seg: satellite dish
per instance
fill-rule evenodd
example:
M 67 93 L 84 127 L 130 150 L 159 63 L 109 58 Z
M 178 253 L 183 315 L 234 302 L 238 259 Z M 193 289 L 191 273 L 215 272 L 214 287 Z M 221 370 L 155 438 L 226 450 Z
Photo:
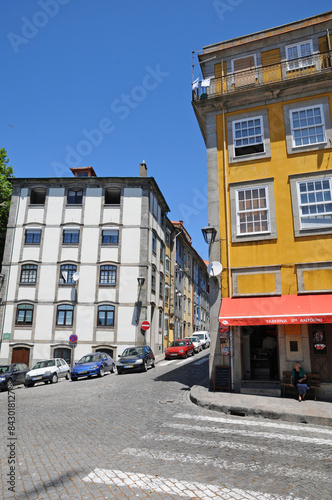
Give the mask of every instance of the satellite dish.
M 222 272 L 223 268 L 221 263 L 217 261 L 213 261 L 208 265 L 207 270 L 209 276 L 212 277 L 218 276 Z
M 77 281 L 78 281 L 80 277 L 80 273 L 79 272 L 75 272 L 72 277 L 72 280 L 76 282 Z

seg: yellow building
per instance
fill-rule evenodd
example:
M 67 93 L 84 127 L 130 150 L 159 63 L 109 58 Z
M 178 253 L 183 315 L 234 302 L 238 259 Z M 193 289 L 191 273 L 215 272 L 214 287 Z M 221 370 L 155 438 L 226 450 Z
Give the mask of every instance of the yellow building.
M 230 366 L 230 385 L 235 391 L 248 392 L 263 391 L 270 394 L 279 394 L 283 372 L 291 370 L 294 361 L 299 361 L 306 371 L 320 374 L 322 382 L 320 396 L 332 399 L 332 166 L 332 66 L 332 12 L 205 47 L 197 56 L 203 80 L 193 82 L 193 107 L 207 147 L 209 225 L 217 230 L 215 241 L 210 245 L 210 261 L 220 261 L 223 267 L 220 283 L 213 279 L 210 285 L 211 307 L 210 311 L 212 349 L 210 363 L 210 379 L 213 386 L 216 365 Z

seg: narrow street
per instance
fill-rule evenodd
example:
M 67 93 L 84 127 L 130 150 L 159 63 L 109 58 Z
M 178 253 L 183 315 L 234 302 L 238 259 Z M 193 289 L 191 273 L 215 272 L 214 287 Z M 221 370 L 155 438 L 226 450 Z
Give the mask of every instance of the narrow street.
M 332 496 L 332 428 L 229 416 L 202 409 L 189 401 L 189 388 L 205 379 L 208 369 L 208 352 L 204 351 L 193 358 L 160 363 L 145 373 L 109 374 L 100 379 L 81 380 L 76 383 L 65 381 L 52 385 L 38 385 L 31 389 L 19 388 L 15 390 L 15 423 L 15 434 L 9 434 L 7 422 L 7 392 L 0 393 L 2 422 L 1 499 L 118 499 L 199 499 L 330 500 Z M 8 490 L 7 480 L 9 471 L 8 457 L 10 452 L 7 443 L 15 443 L 15 494 Z

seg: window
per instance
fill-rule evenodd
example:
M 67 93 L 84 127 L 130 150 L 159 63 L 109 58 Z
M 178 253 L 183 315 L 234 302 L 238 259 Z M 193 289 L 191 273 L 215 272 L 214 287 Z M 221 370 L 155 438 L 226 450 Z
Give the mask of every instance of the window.
M 87 171 L 82 172 L 82 171 L 80 172 L 76 172 L 75 176 L 78 177 L 89 177 L 89 172 Z
M 73 306 L 71 305 L 59 305 L 57 308 L 57 320 L 56 324 L 59 326 L 72 326 L 73 324 Z
M 169 275 L 170 261 L 168 257 L 166 257 L 165 265 L 165 269 L 166 275 Z
M 60 274 L 59 283 L 64 284 L 73 284 L 76 282 L 73 280 L 73 276 L 77 269 L 77 265 L 68 264 L 64 264 L 66 265 L 61 265 L 60 270 Z
M 117 273 L 117 267 L 114 265 L 102 265 L 100 268 L 100 277 L 99 284 L 106 285 L 116 285 Z
M 154 293 L 155 293 L 156 285 L 156 268 L 153 266 L 152 265 L 151 272 L 151 292 Z
M 106 188 L 105 191 L 105 205 L 120 205 L 121 197 L 121 189 L 119 188 Z
M 163 262 L 164 260 L 165 247 L 164 243 L 161 242 L 160 247 L 160 261 Z
M 152 250 L 154 254 L 156 254 L 157 238 L 156 234 L 153 231 L 152 236 Z
M 166 243 L 169 247 L 170 243 L 170 234 L 169 230 L 166 230 Z
M 119 230 L 113 229 L 104 229 L 106 230 L 102 230 L 102 244 L 118 244 L 119 240 Z
M 305 229 L 325 227 L 332 227 L 332 178 L 325 178 L 315 180 L 301 181 L 297 183 L 300 217 L 300 225 L 301 229 Z
M 68 191 L 67 200 L 67 204 L 72 205 L 82 205 L 83 193 L 83 191 L 81 190 L 69 189 Z
M 268 198 L 267 187 L 256 187 L 243 190 L 237 190 L 237 228 L 238 234 L 243 234 L 265 232 L 269 232 L 269 221 Z
M 163 274 L 160 274 L 160 281 L 159 294 L 160 298 L 163 298 L 163 294 L 164 282 L 164 278 Z
M 37 265 L 29 264 L 27 264 L 22 266 L 21 270 L 20 283 L 36 284 L 37 274 Z
M 115 310 L 114 306 L 108 305 L 102 305 L 98 307 L 98 317 L 97 326 L 114 326 L 114 310 Z
M 314 64 L 312 57 L 305 57 L 307 56 L 311 56 L 313 52 L 312 42 L 311 40 L 288 46 L 286 48 L 287 70 L 290 71 L 301 68 L 305 68 Z
M 33 310 L 34 306 L 29 304 L 20 304 L 17 306 L 16 325 L 32 325 L 33 314 Z
M 326 142 L 325 129 L 322 106 L 318 105 L 318 106 L 299 109 L 290 111 L 291 130 L 294 147 L 325 143 Z
M 78 244 L 79 242 L 79 237 L 80 231 L 75 229 L 64 229 L 63 232 L 63 244 Z
M 234 152 L 235 157 L 257 153 L 261 153 L 264 152 L 264 145 L 263 122 L 262 117 L 256 117 L 239 121 L 233 121 L 233 130 Z
M 162 309 L 159 309 L 159 329 L 162 329 L 163 312 Z
M 25 234 L 25 244 L 39 244 L 41 239 L 41 229 L 26 229 Z
M 191 313 L 191 299 L 188 298 L 188 315 L 192 314 Z
M 165 304 L 168 305 L 169 301 L 169 289 L 166 285 L 165 287 Z
M 31 190 L 30 200 L 30 204 L 36 205 L 43 205 L 45 204 L 46 194 L 46 189 L 40 188 L 35 188 Z

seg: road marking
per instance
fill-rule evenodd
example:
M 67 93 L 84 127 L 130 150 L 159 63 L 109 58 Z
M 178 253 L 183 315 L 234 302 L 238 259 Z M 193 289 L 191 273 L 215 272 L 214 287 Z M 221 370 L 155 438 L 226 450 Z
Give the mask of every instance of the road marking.
M 241 426 L 249 426 L 258 427 L 273 428 L 299 431 L 312 433 L 313 432 L 327 434 L 332 434 L 332 429 L 326 428 L 320 428 L 312 426 L 308 426 L 307 424 L 286 424 L 279 422 L 268 422 L 261 420 L 256 419 L 255 421 L 249 420 L 238 419 L 230 420 L 230 418 L 222 417 L 199 416 L 195 416 L 188 414 L 180 414 L 173 415 L 174 418 L 178 418 L 194 420 L 208 422 L 213 422 L 232 425 Z
M 219 441 L 202 439 L 186 436 L 182 436 L 175 434 L 160 435 L 158 434 L 148 434 L 140 439 L 145 440 L 152 439 L 160 442 L 165 441 L 167 442 L 172 441 L 200 447 L 208 447 L 224 449 L 225 448 L 236 450 L 243 450 L 247 452 L 264 453 L 268 453 L 269 455 L 298 457 L 299 453 L 297 448 L 293 450 L 275 449 L 270 446 L 259 446 L 254 444 L 244 443 L 240 443 L 232 441 Z M 320 453 L 313 453 L 311 450 L 310 455 L 310 460 L 332 460 L 332 454 L 324 452 Z
M 319 445 L 332 446 L 332 440 L 307 437 L 300 435 L 297 436 L 293 435 L 289 435 L 256 431 L 252 431 L 236 429 L 233 430 L 228 428 L 228 429 L 216 427 L 202 427 L 194 425 L 178 424 L 165 423 L 161 425 L 164 427 L 189 431 L 196 431 L 206 433 L 230 434 L 256 438 L 273 439 L 285 441 L 305 443 L 309 443 Z
M 298 478 L 303 479 L 304 472 L 303 467 L 298 467 L 280 466 L 272 464 L 267 464 L 263 462 L 247 462 L 231 461 L 220 458 L 212 458 L 199 454 L 172 453 L 167 451 L 154 451 L 150 449 L 136 448 L 126 448 L 122 452 L 130 456 L 143 458 L 154 462 L 155 460 L 166 461 L 173 461 L 179 463 L 187 463 L 200 465 L 200 467 L 204 466 L 209 468 L 213 467 L 218 469 L 236 471 L 237 473 L 244 472 L 246 473 L 251 472 L 255 474 L 264 474 L 269 476 L 267 477 L 276 476 L 279 482 L 282 475 L 284 477 Z M 316 481 L 323 481 L 327 483 L 332 483 L 332 477 L 330 471 L 327 473 L 312 468 L 310 472 Z
M 203 500 L 219 499 L 228 500 L 233 500 L 237 498 L 248 500 L 310 500 L 306 497 L 300 498 L 289 495 L 284 496 L 248 490 L 243 490 L 238 488 L 230 489 L 226 487 L 196 482 L 190 482 L 173 478 L 165 478 L 161 476 L 137 473 L 126 472 L 96 468 L 82 480 L 85 482 L 103 483 L 109 485 L 115 484 L 118 487 L 138 488 L 146 491 L 160 493 L 164 496 L 166 494 L 175 495 L 179 497 L 192 498 Z

